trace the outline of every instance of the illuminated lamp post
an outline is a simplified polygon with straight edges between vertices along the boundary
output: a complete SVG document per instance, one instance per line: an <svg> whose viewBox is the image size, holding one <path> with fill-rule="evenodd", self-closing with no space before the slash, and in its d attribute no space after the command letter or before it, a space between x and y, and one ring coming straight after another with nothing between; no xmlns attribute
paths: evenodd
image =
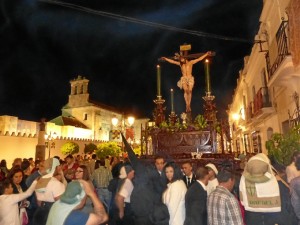
<svg viewBox="0 0 300 225"><path fill-rule="evenodd" d="M46 149L47 147L49 152L48 154L48 158L50 158L50 154L51 148L54 148L55 150L55 140L57 137L57 136L56 132L51 133L51 131L49 135L46 133L44 137L45 139L45 143Z"/></svg>
<svg viewBox="0 0 300 225"><path fill-rule="evenodd" d="M119 123L119 119L115 116L114 116L111 121L114 128L116 128L116 130L113 130L113 134L115 131L119 137L121 131L123 134L125 130L126 132L126 128L132 128L133 123L134 125L135 118L132 116L127 117L126 121L124 117L123 117L120 125ZM122 150L123 148L123 141L122 143ZM127 136L125 133L125 137ZM133 135L133 137L132 140L134 137ZM126 122L127 120L127 124Z"/></svg>

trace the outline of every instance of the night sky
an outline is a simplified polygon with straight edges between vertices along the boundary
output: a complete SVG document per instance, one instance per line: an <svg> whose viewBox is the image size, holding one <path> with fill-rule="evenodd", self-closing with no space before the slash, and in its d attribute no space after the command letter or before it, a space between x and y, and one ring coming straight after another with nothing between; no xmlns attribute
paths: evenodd
<svg viewBox="0 0 300 225"><path fill-rule="evenodd" d="M212 59L211 72L212 94L216 96L216 102L218 110L218 118L224 117L231 101L239 70L242 69L244 56L250 54L256 32L257 32L263 0L188 0L184 1L166 0L100 0L77 0L61 1L57 4L53 1L23 0L1 0L0 54L0 115L9 115L16 116L20 119L38 121L42 118L50 120L61 114L61 108L67 103L70 92L69 81L81 75L90 80L89 87L90 99L115 107L126 113L131 113L138 117L152 117L152 111L155 106L152 100L156 98L156 66L161 56L172 56L179 51L179 46L185 43L193 45L190 53L203 53L207 51L216 51L216 56ZM179 115L186 109L182 91L176 85L181 76L180 67L166 63L161 63L162 83L162 94L166 102L167 109L166 114L170 114L170 89L174 87L175 111ZM202 62L194 65L193 72L195 79L192 102L193 117L203 112L203 97L205 93L204 67Z"/></svg>

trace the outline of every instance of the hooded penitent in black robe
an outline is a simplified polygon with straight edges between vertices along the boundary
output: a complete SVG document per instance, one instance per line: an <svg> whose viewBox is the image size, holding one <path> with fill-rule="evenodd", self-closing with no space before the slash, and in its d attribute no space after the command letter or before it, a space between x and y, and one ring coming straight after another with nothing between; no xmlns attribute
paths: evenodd
<svg viewBox="0 0 300 225"><path fill-rule="evenodd" d="M125 150L127 151L130 162L135 172L135 176L133 181L134 187L131 196L130 200L132 209L135 216L135 225L156 225L161 224L163 225L162 221L166 221L166 225L168 224L169 219L169 215L167 210L162 210L162 212L165 212L165 215L159 215L160 218L156 218L156 214L154 211L155 208L162 208L166 207L161 201L161 197L159 193L156 192L154 187L157 186L152 182L156 182L153 176L155 168L145 163L138 159L131 147L128 143L122 133L122 138L125 145Z"/></svg>

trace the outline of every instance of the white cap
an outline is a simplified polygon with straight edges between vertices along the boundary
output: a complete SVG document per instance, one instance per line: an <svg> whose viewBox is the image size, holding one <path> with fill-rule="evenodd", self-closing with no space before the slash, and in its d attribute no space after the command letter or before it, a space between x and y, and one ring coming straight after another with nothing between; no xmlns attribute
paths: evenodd
<svg viewBox="0 0 300 225"><path fill-rule="evenodd" d="M127 172L126 174L125 166L122 166L120 170L120 173L119 178L122 179L123 179L127 177Z"/></svg>
<svg viewBox="0 0 300 225"><path fill-rule="evenodd" d="M218 171L215 165L211 163L209 163L204 167L207 167L211 169L215 172L216 176L218 173Z"/></svg>

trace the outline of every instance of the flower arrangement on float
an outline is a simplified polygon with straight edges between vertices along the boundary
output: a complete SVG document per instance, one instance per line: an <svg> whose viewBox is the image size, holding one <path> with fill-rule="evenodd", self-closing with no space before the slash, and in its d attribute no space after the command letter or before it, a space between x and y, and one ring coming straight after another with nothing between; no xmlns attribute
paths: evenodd
<svg viewBox="0 0 300 225"><path fill-rule="evenodd" d="M188 123L184 117L184 116L180 117L185 119L180 120L178 117L175 122L175 123L171 121L170 117L167 121L160 122L159 126L154 126L150 129L153 130L157 130L161 132L175 132L194 131L198 131L206 129L208 125L206 120L203 115L200 114L196 116L196 117L192 123Z"/></svg>

